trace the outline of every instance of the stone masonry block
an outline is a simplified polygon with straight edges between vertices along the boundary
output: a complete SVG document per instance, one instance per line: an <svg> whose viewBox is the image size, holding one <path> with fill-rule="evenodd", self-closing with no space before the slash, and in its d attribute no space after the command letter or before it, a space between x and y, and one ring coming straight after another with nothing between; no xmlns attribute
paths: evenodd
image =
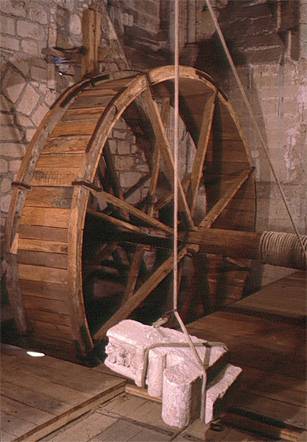
<svg viewBox="0 0 307 442"><path fill-rule="evenodd" d="M47 71L46 67L45 69L34 66L31 69L31 75L32 79L39 81L47 81Z"/></svg>
<svg viewBox="0 0 307 442"><path fill-rule="evenodd" d="M1 128L1 132L0 136L2 140L9 141L17 141L21 140L22 136L20 130L12 126L2 126Z"/></svg>
<svg viewBox="0 0 307 442"><path fill-rule="evenodd" d="M130 171L132 168L133 170L134 162L134 157L130 156L116 156L115 161L115 166L116 170L123 171Z"/></svg>
<svg viewBox="0 0 307 442"><path fill-rule="evenodd" d="M32 1L30 2L29 11L29 15L31 20L39 23L44 25L48 23L48 17L47 10L49 9L42 7L44 6L40 4Z"/></svg>
<svg viewBox="0 0 307 442"><path fill-rule="evenodd" d="M33 87L29 84L28 83L19 102L16 107L17 111L22 113L26 115L30 115L37 104L39 99L39 95L38 94Z"/></svg>
<svg viewBox="0 0 307 442"><path fill-rule="evenodd" d="M19 17L25 17L26 15L26 2L22 0L18 0L14 1L10 0L1 0L0 3L0 10L6 14L8 14Z"/></svg>
<svg viewBox="0 0 307 442"><path fill-rule="evenodd" d="M14 119L13 115L6 113L1 113L0 116L0 122L1 126L13 125L14 123Z"/></svg>
<svg viewBox="0 0 307 442"><path fill-rule="evenodd" d="M9 112L11 109L11 105L4 95L1 95L0 98L0 111Z"/></svg>
<svg viewBox="0 0 307 442"><path fill-rule="evenodd" d="M1 35L0 38L0 47L1 47L8 50L18 51L19 49L19 40L18 40L15 38L7 36Z"/></svg>
<svg viewBox="0 0 307 442"><path fill-rule="evenodd" d="M6 96L14 103L16 102L20 95L25 85L25 80L21 74L16 71L12 70L14 69L9 69L6 74L3 80L3 91Z"/></svg>
<svg viewBox="0 0 307 442"><path fill-rule="evenodd" d="M5 177L4 177L1 182L1 184L0 189L1 193L5 193L9 191L11 187L11 180L9 178Z"/></svg>
<svg viewBox="0 0 307 442"><path fill-rule="evenodd" d="M118 153L122 155L129 154L130 152L130 144L126 141L119 140L117 144L118 148Z"/></svg>
<svg viewBox="0 0 307 442"><path fill-rule="evenodd" d="M8 172L8 162L5 160L4 159L0 159L0 174L4 174Z"/></svg>
<svg viewBox="0 0 307 442"><path fill-rule="evenodd" d="M15 35L15 20L11 18L2 16L0 19L0 29L1 33Z"/></svg>
<svg viewBox="0 0 307 442"><path fill-rule="evenodd" d="M39 54L39 50L37 42L33 40L22 40L21 44L21 48L23 52L36 56L40 55Z"/></svg>
<svg viewBox="0 0 307 442"><path fill-rule="evenodd" d="M36 129L27 129L26 132L26 138L27 142L30 142L36 131Z"/></svg>
<svg viewBox="0 0 307 442"><path fill-rule="evenodd" d="M0 209L1 211L6 213L8 212L11 198L11 194L7 194L7 195L2 196L0 200Z"/></svg>
<svg viewBox="0 0 307 442"><path fill-rule="evenodd" d="M156 328L142 324L132 320L124 320L107 331L109 342L106 348L107 357L105 364L111 369L134 380L137 386L142 386L146 383L148 387L148 392L152 397L162 397L162 418L168 425L180 428L184 427L190 423L191 419L200 413L201 387L203 372L192 355L183 332L163 327ZM241 368L226 364L210 383L203 398L205 407L204 422L208 423L213 417L213 406L215 401L224 394L241 372ZM196 346L200 358L206 366L210 367L228 351L222 344L211 345L205 341L192 336L190 337Z"/></svg>
<svg viewBox="0 0 307 442"><path fill-rule="evenodd" d="M20 167L21 161L22 160L11 160L9 163L9 171L13 173L14 174L16 174L18 171Z"/></svg>
<svg viewBox="0 0 307 442"><path fill-rule="evenodd" d="M120 176L120 183L123 188L128 188L134 185L141 177L142 176L141 173L135 172L122 172Z"/></svg>
<svg viewBox="0 0 307 442"><path fill-rule="evenodd" d="M112 135L115 136L113 137L118 139L125 140L126 138L127 132L125 131L117 130L115 129Z"/></svg>
<svg viewBox="0 0 307 442"><path fill-rule="evenodd" d="M45 36L44 28L38 24L25 21L21 20L18 20L17 25L17 34L21 37L26 38L30 38L36 40L42 40L46 37Z"/></svg>
<svg viewBox="0 0 307 442"><path fill-rule="evenodd" d="M24 154L25 150L25 146L22 144L14 143L10 143L4 142L6 143L0 143L0 148L1 156L4 156L12 158L22 158Z"/></svg>
<svg viewBox="0 0 307 442"><path fill-rule="evenodd" d="M49 109L45 104L43 104L39 106L38 107L34 113L31 118L33 122L36 126L38 126Z"/></svg>
<svg viewBox="0 0 307 442"><path fill-rule="evenodd" d="M28 58L21 54L15 54L14 57L15 58L11 60L11 62L15 67L18 71L20 71L26 77L29 71L29 66L30 64Z"/></svg>

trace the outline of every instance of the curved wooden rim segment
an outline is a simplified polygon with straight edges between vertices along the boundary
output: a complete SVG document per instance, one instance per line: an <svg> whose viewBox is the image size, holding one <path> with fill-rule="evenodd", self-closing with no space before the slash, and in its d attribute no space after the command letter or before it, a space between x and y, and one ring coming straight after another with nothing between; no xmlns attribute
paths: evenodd
<svg viewBox="0 0 307 442"><path fill-rule="evenodd" d="M82 242L89 195L94 194L145 222L150 228L160 230L162 235L172 235L171 228L153 217L153 205L147 207L146 213L126 203L119 188L116 195L105 192L98 192L84 184L93 182L104 148L113 128L130 104L141 98L144 102L156 137L155 164L159 164L160 157L164 160L167 178L171 184L173 169L171 148L164 129L164 116L170 101L162 97L163 104L161 114L153 97L158 86L174 79L174 66L167 66L151 70L147 75L143 74L119 79L107 80L102 76L80 82L64 93L44 118L28 148L16 181L26 184L30 189L14 188L6 229L6 253L12 269L9 279L9 293L19 331L30 333L36 342L61 347L70 354L86 355L93 347L94 343L87 321L82 290ZM208 212L198 228L218 227L240 229L241 225L225 221L222 214L228 210L234 213L242 208L242 202L248 193L250 219L241 227L246 230L254 230L254 188L251 165L245 141L230 104L208 76L192 68L181 66L180 78L185 109L181 115L190 132L199 132L193 138L198 140L196 157L189 181L178 182L180 208L189 230L195 229L194 220L197 195L204 167L208 178ZM156 286L169 272L170 258L131 296L135 286L135 277L144 251L140 245L133 258L133 270L130 276L124 298L126 302L95 336L95 340L102 338L108 325L133 311L139 301L146 298L147 286ZM241 159L234 163L227 147L235 129L237 134L233 143ZM151 171L150 188L151 195L155 194L160 167L154 167ZM217 156L213 130L217 130L216 136L224 147ZM203 110L194 104L199 96L201 101L206 97L207 103ZM184 247L179 254L181 260L186 255L187 251ZM111 222L115 222L110 215L100 215ZM225 137L221 132L224 124L226 128ZM130 225L131 232L137 231ZM158 200L157 204L166 204Z"/></svg>

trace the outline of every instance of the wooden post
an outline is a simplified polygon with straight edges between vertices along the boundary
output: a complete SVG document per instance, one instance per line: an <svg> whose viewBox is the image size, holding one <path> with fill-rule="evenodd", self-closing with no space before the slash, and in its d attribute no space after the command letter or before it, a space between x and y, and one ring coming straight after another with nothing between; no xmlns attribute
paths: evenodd
<svg viewBox="0 0 307 442"><path fill-rule="evenodd" d="M81 71L82 77L91 75L97 73L99 70L98 62L99 50L101 35L101 14L97 11L93 9L87 9L83 11L82 21L82 25L83 45L86 52L82 58L81 65Z"/></svg>

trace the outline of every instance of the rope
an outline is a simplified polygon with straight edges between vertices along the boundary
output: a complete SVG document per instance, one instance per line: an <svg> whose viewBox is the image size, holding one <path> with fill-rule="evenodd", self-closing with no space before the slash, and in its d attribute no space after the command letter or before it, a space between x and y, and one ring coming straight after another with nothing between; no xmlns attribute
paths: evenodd
<svg viewBox="0 0 307 442"><path fill-rule="evenodd" d="M179 0L174 0L175 4L174 40L175 44L174 53L174 68L175 72L174 81L174 175L173 179L174 197L173 219L174 225L173 250L173 313L184 335L196 361L203 373L202 380L202 389L201 394L202 398L201 403L201 420L205 421L205 416L206 380L207 379L206 370L200 356L196 349L195 345L192 341L190 336L177 310L178 306L178 174L178 163L179 135L178 131L179 125Z"/></svg>
<svg viewBox="0 0 307 442"><path fill-rule="evenodd" d="M294 231L298 239L301 248L307 260L307 249L304 244L292 215L291 211L287 202L285 194L270 157L268 148L261 131L251 106L246 94L242 83L240 79L236 68L220 27L213 9L211 4L211 0L206 0L206 3L220 40L226 55L228 61L238 86L252 122L261 142L261 146L267 159L270 168L273 176L281 195L284 204L288 214Z"/></svg>
<svg viewBox="0 0 307 442"><path fill-rule="evenodd" d="M259 257L261 261L269 264L281 266L289 266L289 263L292 267L303 269L307 267L307 261L301 249L300 245L295 234L289 233L283 233L266 231L261 234L259 245ZM302 242L306 248L307 246L307 235L301 235Z"/></svg>

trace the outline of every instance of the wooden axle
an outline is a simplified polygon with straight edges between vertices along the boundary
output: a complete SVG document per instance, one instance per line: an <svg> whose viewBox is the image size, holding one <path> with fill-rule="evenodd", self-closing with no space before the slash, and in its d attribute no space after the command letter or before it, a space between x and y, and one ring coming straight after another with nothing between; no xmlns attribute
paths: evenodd
<svg viewBox="0 0 307 442"><path fill-rule="evenodd" d="M264 263L279 266L301 269L303 270L307 268L306 259L307 235L301 235L302 242L305 247L305 254L303 251L300 242L295 234L265 231L263 232L248 232L211 228L189 233L187 237L187 243L198 244L200 252L203 252L222 255L235 258L246 258L259 260Z"/></svg>
<svg viewBox="0 0 307 442"><path fill-rule="evenodd" d="M186 234L179 233L179 244L186 246L191 253L206 253L225 256L235 258L245 258L258 260L265 264L306 270L306 258L296 234L269 231L259 232L250 232L202 227L195 231L190 231ZM107 217L113 221L109 223L108 240L112 241L116 238L121 241L131 243L144 244L155 247L168 249L173 247L171 237L166 233L158 229L151 228L139 227L133 225L116 219L117 223L114 223L114 218ZM306 250L307 244L307 235L301 235L301 240ZM90 215L98 216L98 214L88 211ZM102 223L103 231L107 225Z"/></svg>

